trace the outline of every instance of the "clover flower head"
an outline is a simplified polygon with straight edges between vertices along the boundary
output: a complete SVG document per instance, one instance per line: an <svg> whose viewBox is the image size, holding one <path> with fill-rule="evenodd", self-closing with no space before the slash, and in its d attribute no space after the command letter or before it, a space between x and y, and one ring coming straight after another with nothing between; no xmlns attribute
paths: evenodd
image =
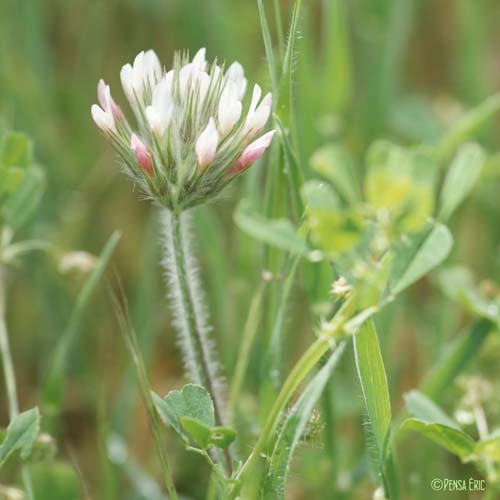
<svg viewBox="0 0 500 500"><path fill-rule="evenodd" d="M153 50L139 53L133 63L123 66L120 76L123 89L136 119L136 128L131 126L111 95L110 88L102 79L98 85L98 104L92 105L91 114L96 124L113 145L129 174L141 188L146 195L161 205L171 209L185 209L203 202L215 196L230 182L261 157L272 141L274 130L261 135L272 110L272 97L270 92L262 98L262 91L258 84L254 86L249 106L245 114L243 102L247 87L243 67L237 61L226 68L215 61L209 65L205 58L206 51L202 47L190 61L187 53L176 53L172 69L165 72Z"/></svg>

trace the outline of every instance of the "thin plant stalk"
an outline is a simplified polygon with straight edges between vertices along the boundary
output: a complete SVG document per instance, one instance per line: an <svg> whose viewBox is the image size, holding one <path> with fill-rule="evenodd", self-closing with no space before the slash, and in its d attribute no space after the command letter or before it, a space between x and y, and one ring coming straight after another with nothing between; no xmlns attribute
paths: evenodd
<svg viewBox="0 0 500 500"><path fill-rule="evenodd" d="M223 383L219 375L219 364L216 358L213 342L209 337L211 329L208 323L208 316L198 275L198 267L190 247L189 216L188 212L173 212L165 210L163 214L165 234L165 256L163 263L167 277L167 284L172 304L171 308L174 315L174 323L179 335L179 342L184 358L186 370L189 377L193 382L206 387L211 394L214 401L215 417L219 424L224 423L225 403L223 393Z"/></svg>
<svg viewBox="0 0 500 500"><path fill-rule="evenodd" d="M205 387L211 395L214 403L214 410L216 422L220 425L224 425L226 404L224 382L219 374L220 367L214 347L213 341L210 337L211 328L208 322L208 314L198 274L198 266L191 249L190 223L188 211L171 211L166 209L162 212L164 227L164 248L165 252L163 263L166 275L168 291L171 301L171 309L174 316L174 324L178 333L179 344L184 357L184 362L187 374L191 381ZM227 470L230 474L232 470L232 460L227 448L224 452Z"/></svg>
<svg viewBox="0 0 500 500"><path fill-rule="evenodd" d="M121 302L115 294L111 291L111 296L115 306L119 323L120 329L124 337L128 352L132 359L142 398L147 412L149 423L162 472L162 477L169 496L170 500L178 500L178 498L164 446L165 442L164 429L157 412L151 395L151 391L146 370L140 352L136 335L134 330L128 317L126 304L123 293Z"/></svg>
<svg viewBox="0 0 500 500"><path fill-rule="evenodd" d="M0 265L0 353L2 361L8 404L8 411L10 422L19 414L19 407L17 391L17 386L7 330L5 316L5 301L4 274L4 270ZM31 478L29 471L26 466L22 466L22 476L27 495L29 500L34 500L34 496Z"/></svg>

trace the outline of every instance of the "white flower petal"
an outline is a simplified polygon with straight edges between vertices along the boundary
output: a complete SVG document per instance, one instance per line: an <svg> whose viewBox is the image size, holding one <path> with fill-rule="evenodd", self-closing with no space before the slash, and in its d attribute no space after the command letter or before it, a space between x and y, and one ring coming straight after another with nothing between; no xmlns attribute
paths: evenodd
<svg viewBox="0 0 500 500"><path fill-rule="evenodd" d="M219 140L219 137L216 129L214 120L211 117L207 126L197 139L195 147L199 169L201 170L208 166L214 160Z"/></svg>
<svg viewBox="0 0 500 500"><path fill-rule="evenodd" d="M105 112L102 108L95 104L91 108L91 114L94 121L99 128L104 132L108 132L114 130L115 126L113 116L110 112Z"/></svg>

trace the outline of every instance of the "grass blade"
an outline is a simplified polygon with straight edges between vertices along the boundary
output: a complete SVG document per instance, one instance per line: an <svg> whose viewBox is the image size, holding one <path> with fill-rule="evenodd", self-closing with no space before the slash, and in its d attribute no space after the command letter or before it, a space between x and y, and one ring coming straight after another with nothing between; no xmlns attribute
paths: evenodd
<svg viewBox="0 0 500 500"><path fill-rule="evenodd" d="M263 0L257 0L259 15L264 42L266 56L273 93L276 96L278 92L278 82L277 69L271 35L263 2Z"/></svg>
<svg viewBox="0 0 500 500"><path fill-rule="evenodd" d="M358 374L362 389L365 405L367 411L369 428L376 450L374 462L382 477L386 498L393 500L397 497L396 484L392 462L391 429L391 407L386 373L375 328L373 321L368 321L354 337L355 357Z"/></svg>

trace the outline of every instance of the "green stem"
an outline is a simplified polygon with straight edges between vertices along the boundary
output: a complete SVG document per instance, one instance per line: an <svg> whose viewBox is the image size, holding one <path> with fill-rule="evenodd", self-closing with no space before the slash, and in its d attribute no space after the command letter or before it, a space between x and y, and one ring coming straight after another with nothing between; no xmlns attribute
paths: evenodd
<svg viewBox="0 0 500 500"><path fill-rule="evenodd" d="M175 325L178 331L181 346L189 378L195 383L204 386L213 397L215 418L218 425L224 425L225 421L224 415L225 403L222 384L218 374L219 366L212 342L209 336L211 330L207 320L207 313L199 281L196 262L190 248L189 236L189 215L183 211L179 212L165 210L165 246L166 254L163 263L167 273L169 290L172 301L172 310L175 316ZM229 452L225 450L225 457L228 474L232 472L232 462Z"/></svg>
<svg viewBox="0 0 500 500"><path fill-rule="evenodd" d="M294 366L284 383L267 418L261 433L250 455L236 477L236 482L230 494L230 499L236 498L245 480L257 463L261 453L265 450L277 424L282 411L299 386L321 358L332 346L339 337L351 315L355 304L355 297L353 294L342 306L332 320L324 328L315 342L311 345Z"/></svg>
<svg viewBox="0 0 500 500"><path fill-rule="evenodd" d="M19 413L19 406L17 392L17 387L14 368L10 348L5 316L5 299L4 276L4 270L0 265L0 353L3 367L7 396L9 418L11 422ZM29 500L34 500L33 488L30 473L26 466L22 466L22 472L23 482Z"/></svg>

